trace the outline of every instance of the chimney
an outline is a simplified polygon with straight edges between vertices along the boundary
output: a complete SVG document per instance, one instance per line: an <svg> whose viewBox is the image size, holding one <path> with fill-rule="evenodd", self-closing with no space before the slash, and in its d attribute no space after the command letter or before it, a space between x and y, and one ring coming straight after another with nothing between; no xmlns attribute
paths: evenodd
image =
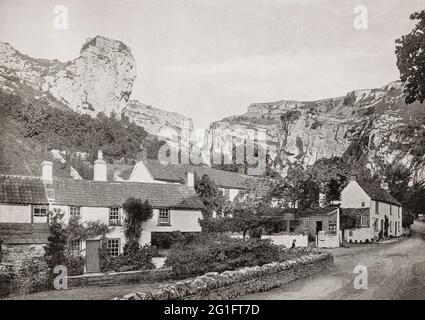
<svg viewBox="0 0 425 320"><path fill-rule="evenodd" d="M44 161L41 166L42 170L42 179L44 180L51 181L53 177L53 163L50 161Z"/></svg>
<svg viewBox="0 0 425 320"><path fill-rule="evenodd" d="M357 174L351 174L350 179L350 181L357 181Z"/></svg>
<svg viewBox="0 0 425 320"><path fill-rule="evenodd" d="M187 172L186 173L185 182L188 187L194 188L194 173L189 171Z"/></svg>
<svg viewBox="0 0 425 320"><path fill-rule="evenodd" d="M103 155L102 150L99 150L98 153L98 157L96 161L94 163L94 176L93 180L96 181L107 181L107 167L106 162L103 158Z"/></svg>

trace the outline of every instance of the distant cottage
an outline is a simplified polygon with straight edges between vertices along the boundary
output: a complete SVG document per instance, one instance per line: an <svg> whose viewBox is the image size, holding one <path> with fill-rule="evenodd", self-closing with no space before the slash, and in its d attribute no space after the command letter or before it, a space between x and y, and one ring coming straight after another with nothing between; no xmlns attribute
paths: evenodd
<svg viewBox="0 0 425 320"><path fill-rule="evenodd" d="M353 215L356 219L356 228L344 231L344 239L348 242L369 242L382 237L397 237L403 235L402 224L402 204L396 199L388 193L386 184L379 185L358 181L356 176L352 175L349 183L341 193L341 207L344 215Z"/></svg>

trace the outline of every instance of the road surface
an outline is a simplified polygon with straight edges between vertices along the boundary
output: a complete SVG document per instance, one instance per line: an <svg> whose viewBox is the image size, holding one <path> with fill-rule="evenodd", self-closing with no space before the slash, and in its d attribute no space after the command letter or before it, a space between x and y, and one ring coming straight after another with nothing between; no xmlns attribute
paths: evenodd
<svg viewBox="0 0 425 320"><path fill-rule="evenodd" d="M285 286L266 292L246 295L238 299L275 299L279 300L286 299L425 299L425 241L418 238L408 238L394 242L379 244L359 245L349 248L339 248L330 250L334 255L335 269L306 279L296 281ZM359 275L354 273L354 268L358 265L367 266L368 282L368 289L354 289L354 278Z"/></svg>

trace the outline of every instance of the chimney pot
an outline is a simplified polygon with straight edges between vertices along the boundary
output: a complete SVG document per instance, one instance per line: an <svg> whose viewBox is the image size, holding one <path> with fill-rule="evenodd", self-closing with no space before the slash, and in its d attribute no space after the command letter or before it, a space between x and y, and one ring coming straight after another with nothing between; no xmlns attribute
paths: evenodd
<svg viewBox="0 0 425 320"><path fill-rule="evenodd" d="M51 181L53 178L53 163L50 161L44 161L41 166L42 168L42 179Z"/></svg>
<svg viewBox="0 0 425 320"><path fill-rule="evenodd" d="M189 171L187 172L186 173L186 177L185 181L187 186L193 188L194 188L194 173Z"/></svg>
<svg viewBox="0 0 425 320"><path fill-rule="evenodd" d="M98 153L98 158L94 163L94 181L107 181L107 167L106 162L103 158L103 155L102 150L99 150Z"/></svg>
<svg viewBox="0 0 425 320"><path fill-rule="evenodd" d="M351 174L350 179L352 181L357 181L357 174Z"/></svg>

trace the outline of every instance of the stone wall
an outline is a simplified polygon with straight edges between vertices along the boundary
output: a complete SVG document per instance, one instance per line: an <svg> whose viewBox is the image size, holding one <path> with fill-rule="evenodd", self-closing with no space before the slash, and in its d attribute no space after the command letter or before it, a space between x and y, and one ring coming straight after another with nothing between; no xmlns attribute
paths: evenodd
<svg viewBox="0 0 425 320"><path fill-rule="evenodd" d="M148 281L164 281L172 279L174 275L171 269L167 268L157 269L139 271L117 272L106 274L87 274L76 276L68 276L68 288L82 287L91 286L114 286L123 284L136 283Z"/></svg>
<svg viewBox="0 0 425 320"><path fill-rule="evenodd" d="M221 273L211 272L197 278L162 286L157 291L143 292L137 292L126 295L121 299L128 300L190 300L221 299L226 300L250 293L266 291L289 283L298 279L304 278L324 271L333 266L333 256L329 253L317 252L319 253L311 253L295 260L269 263L262 266L248 267L232 271L226 271Z"/></svg>
<svg viewBox="0 0 425 320"><path fill-rule="evenodd" d="M2 263L7 264L13 265L14 269L19 269L19 268L23 261L29 259L43 256L45 252L43 244L2 244Z"/></svg>

